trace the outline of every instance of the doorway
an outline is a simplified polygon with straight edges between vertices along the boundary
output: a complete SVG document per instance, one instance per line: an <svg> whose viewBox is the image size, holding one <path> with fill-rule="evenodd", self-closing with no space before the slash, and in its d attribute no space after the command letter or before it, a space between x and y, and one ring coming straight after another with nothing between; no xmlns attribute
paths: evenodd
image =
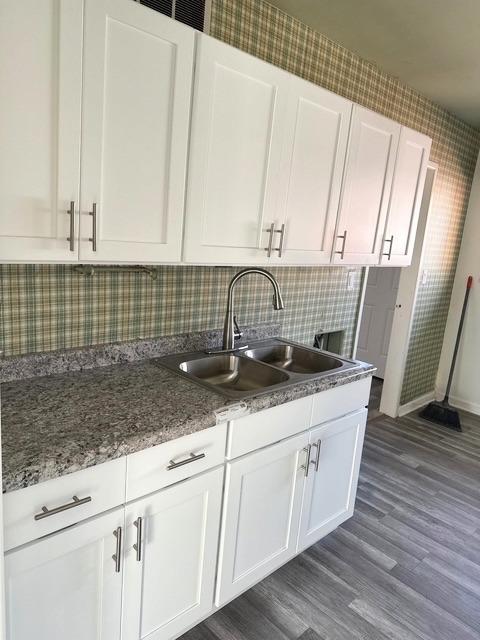
<svg viewBox="0 0 480 640"><path fill-rule="evenodd" d="M429 163L419 215L419 219L412 261L410 267L376 267L366 268L362 301L357 326L357 332L354 357L372 363L377 367L372 388L372 401L377 405L376 410L392 417L397 417L417 408L415 401L406 406L401 406L400 401L417 292L421 282L425 283L428 279L428 273L423 267L424 240L427 234L429 215L437 167L434 163ZM421 406L424 399L419 397L417 405Z"/></svg>

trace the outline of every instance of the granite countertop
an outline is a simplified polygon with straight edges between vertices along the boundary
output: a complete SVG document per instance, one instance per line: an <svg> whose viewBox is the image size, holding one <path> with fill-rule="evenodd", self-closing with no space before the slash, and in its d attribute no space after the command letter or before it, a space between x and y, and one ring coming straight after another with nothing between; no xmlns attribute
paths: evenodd
<svg viewBox="0 0 480 640"><path fill-rule="evenodd" d="M217 421L216 412L235 402L185 379L159 366L154 359L139 361L6 382L1 387L2 425L3 491L8 492L25 487L154 446L215 425ZM319 379L297 384L279 391L244 400L248 412L252 413L371 375L374 369L369 365L362 365L354 370L347 370Z"/></svg>

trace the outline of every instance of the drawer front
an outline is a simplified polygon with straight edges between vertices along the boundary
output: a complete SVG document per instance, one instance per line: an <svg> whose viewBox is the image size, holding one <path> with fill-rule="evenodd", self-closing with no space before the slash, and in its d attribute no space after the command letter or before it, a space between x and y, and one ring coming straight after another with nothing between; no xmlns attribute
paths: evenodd
<svg viewBox="0 0 480 640"><path fill-rule="evenodd" d="M310 427L311 421L312 397L306 397L277 406L240 419L234 420L229 423L229 429L227 449L227 458L232 459L260 448L274 443L306 430Z"/></svg>
<svg viewBox="0 0 480 640"><path fill-rule="evenodd" d="M225 459L226 435L226 424L222 424L151 448L131 455L127 456L127 475L126 492L127 502L136 499L223 463Z"/></svg>
<svg viewBox="0 0 480 640"><path fill-rule="evenodd" d="M126 458L122 458L73 473L26 488L7 493L3 496L5 540L5 550L11 549L27 542L31 541L125 503L125 486Z"/></svg>
<svg viewBox="0 0 480 640"><path fill-rule="evenodd" d="M333 388L315 395L313 398L313 403L312 420L310 426L315 426L331 420L339 418L347 414L364 408L368 405L371 382L371 376L348 384Z"/></svg>

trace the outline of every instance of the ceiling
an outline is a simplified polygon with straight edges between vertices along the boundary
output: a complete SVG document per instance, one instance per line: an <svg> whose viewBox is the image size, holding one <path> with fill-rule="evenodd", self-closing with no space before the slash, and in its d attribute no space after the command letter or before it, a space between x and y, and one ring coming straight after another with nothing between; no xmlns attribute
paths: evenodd
<svg viewBox="0 0 480 640"><path fill-rule="evenodd" d="M480 0L268 0L273 4L318 31L368 60L473 126L480 128Z"/></svg>

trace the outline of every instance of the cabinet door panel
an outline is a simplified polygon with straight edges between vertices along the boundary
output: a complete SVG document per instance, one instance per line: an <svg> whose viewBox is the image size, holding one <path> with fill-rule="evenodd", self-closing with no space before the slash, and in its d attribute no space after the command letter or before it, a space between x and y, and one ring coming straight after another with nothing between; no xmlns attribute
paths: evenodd
<svg viewBox="0 0 480 640"><path fill-rule="evenodd" d="M292 264L325 264L330 262L335 230L352 107L352 103L313 84L292 76L287 116L284 162L286 174L283 183L287 188L285 203L286 232L282 262Z"/></svg>
<svg viewBox="0 0 480 640"><path fill-rule="evenodd" d="M381 264L389 266L402 266L411 264L418 221L419 212L423 193L431 144L431 139L424 135L402 126L400 138L384 239L384 246L381 258Z"/></svg>
<svg viewBox="0 0 480 640"><path fill-rule="evenodd" d="M181 254L185 179L193 60L194 32L183 25L128 0L86 0L84 104L82 165L83 175L80 257L87 260L158 262L180 260ZM96 232L97 236L97 250L93 251L93 216L88 214L94 202L97 208Z"/></svg>
<svg viewBox="0 0 480 640"><path fill-rule="evenodd" d="M380 255L387 211L400 132L400 125L380 115L355 105L353 112L348 152L337 230L337 235L333 257L336 264L378 264ZM347 237L342 239L346 231Z"/></svg>
<svg viewBox="0 0 480 640"><path fill-rule="evenodd" d="M222 530L216 601L218 605L222 605L263 578L295 555L304 475L303 465L305 455L302 450L307 444L308 434L303 434L254 453L227 465L226 492Z"/></svg>
<svg viewBox="0 0 480 640"><path fill-rule="evenodd" d="M269 261L264 248L268 243L268 227L275 221L283 126L289 78L287 73L236 49L202 34L198 40L198 48L191 142L184 259L188 262L259 263Z"/></svg>
<svg viewBox="0 0 480 640"><path fill-rule="evenodd" d="M223 481L223 467L161 491L128 506L126 513L126 523L127 527L123 635L124 640L139 640L147 637L151 640L169 640L208 614L213 607L213 597ZM142 561L137 561L135 549L137 528L133 524L140 516L143 521Z"/></svg>
<svg viewBox="0 0 480 640"><path fill-rule="evenodd" d="M366 421L367 411L363 409L354 414L329 423L310 432L310 442L312 446L312 462L309 475L305 483L298 548L299 552L314 543L330 532L353 514ZM317 456L319 456L318 465L315 466Z"/></svg>
<svg viewBox="0 0 480 640"><path fill-rule="evenodd" d="M81 66L82 38L82 0L21 0L5 0L0 3L0 260L10 262L73 261L78 259L78 245L76 238L71 251L68 239L70 232L70 217L67 213L72 200L75 204L74 215L75 229L78 230L80 162Z"/></svg>
<svg viewBox="0 0 480 640"><path fill-rule="evenodd" d="M7 553L5 557L6 585L7 640L83 640L116 640L120 637L122 572L117 573L112 555L116 553L116 539L112 532L124 525L124 512L122 508L108 514L42 539L29 545Z"/></svg>

